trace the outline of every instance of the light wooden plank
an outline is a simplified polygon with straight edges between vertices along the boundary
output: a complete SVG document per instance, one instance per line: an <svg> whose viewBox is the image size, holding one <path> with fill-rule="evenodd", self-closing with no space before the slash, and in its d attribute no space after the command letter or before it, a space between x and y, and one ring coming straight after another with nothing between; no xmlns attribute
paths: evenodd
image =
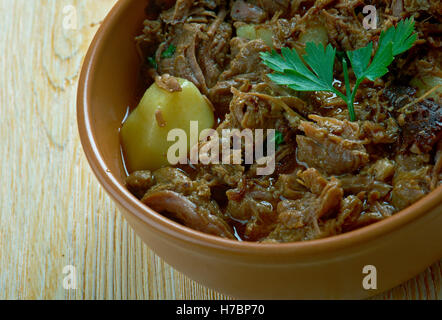
<svg viewBox="0 0 442 320"><path fill-rule="evenodd" d="M95 179L84 157L77 132L75 104L77 83L81 64L89 44L101 21L116 0L0 0L0 53L0 151L1 155L0 172L0 299L219 299L225 297L190 280L166 264L144 245L127 224ZM441 286L441 261L414 279L378 297L384 299L440 299L442 295ZM64 290L62 269L67 265L77 266L79 285L78 290ZM64 15L62 9L72 4L78 12L78 30L65 30L62 26Z"/></svg>

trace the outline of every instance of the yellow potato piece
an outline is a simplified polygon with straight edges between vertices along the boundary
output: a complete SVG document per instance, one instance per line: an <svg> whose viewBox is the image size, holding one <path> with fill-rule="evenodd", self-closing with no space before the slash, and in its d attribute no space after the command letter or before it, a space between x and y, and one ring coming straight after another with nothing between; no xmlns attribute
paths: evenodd
<svg viewBox="0 0 442 320"><path fill-rule="evenodd" d="M311 22L300 35L295 48L298 53L301 57L305 54L305 45L310 42L317 44L322 44L325 48L328 43L328 32L326 28L321 23L317 22Z"/></svg>
<svg viewBox="0 0 442 320"><path fill-rule="evenodd" d="M442 95L442 78L434 75L429 74L422 76L419 75L415 77L410 81L410 85L418 89L417 96L419 97L425 94L434 88L437 87L435 90L430 93L427 97L429 98L440 99Z"/></svg>
<svg viewBox="0 0 442 320"><path fill-rule="evenodd" d="M273 33L270 27L271 26L265 25L246 24L239 26L237 29L237 36L244 39L251 40L262 39L267 46L273 47Z"/></svg>
<svg viewBox="0 0 442 320"><path fill-rule="evenodd" d="M302 44L304 44L304 45L309 42L312 42L316 44L323 44L324 48L327 45L328 41L328 32L326 28L322 24L318 23L311 23L301 34L298 41Z"/></svg>
<svg viewBox="0 0 442 320"><path fill-rule="evenodd" d="M155 170L164 166L170 165L167 159L168 148L176 142L167 142L167 137L170 130L175 129L181 129L186 132L188 139L187 145L189 152L190 146L190 121L198 121L198 134L205 129L212 128L215 123L213 110L207 99L203 96L192 82L178 78L177 79L183 91L177 92L169 92L161 88L155 83L146 91L139 105L130 115L121 130L122 143L125 154L128 167L131 172L139 170Z"/></svg>

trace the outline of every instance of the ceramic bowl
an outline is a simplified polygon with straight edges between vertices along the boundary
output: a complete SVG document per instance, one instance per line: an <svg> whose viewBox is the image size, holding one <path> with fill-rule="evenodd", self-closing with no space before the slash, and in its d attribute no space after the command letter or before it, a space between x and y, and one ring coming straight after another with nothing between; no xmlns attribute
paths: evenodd
<svg viewBox="0 0 442 320"><path fill-rule="evenodd" d="M280 244L264 244L232 241L205 234L185 227L166 218L142 204L124 187L125 172L120 153L119 130L129 104L134 106L140 64L133 38L141 32L146 13L147 0L120 0L111 11L96 34L85 59L79 82L77 102L79 131L83 148L92 169L103 187L118 206L133 229L146 244L169 264L192 279L219 292L236 298L323 299L333 298L344 299L366 298L391 288L411 278L442 257L442 187L436 190L406 209L385 220L358 230L324 239L303 242ZM364 289L364 266L375 266L377 279L374 289Z"/></svg>

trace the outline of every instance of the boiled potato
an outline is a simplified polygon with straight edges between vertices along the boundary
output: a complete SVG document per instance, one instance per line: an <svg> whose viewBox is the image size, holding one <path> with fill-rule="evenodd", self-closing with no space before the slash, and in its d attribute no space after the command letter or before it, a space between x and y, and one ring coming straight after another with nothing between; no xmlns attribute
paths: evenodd
<svg viewBox="0 0 442 320"><path fill-rule="evenodd" d="M319 23L310 23L306 28L301 34L298 41L302 44L307 44L305 43L312 42L318 44L323 44L324 48L327 45L328 41L328 32L324 25L323 25Z"/></svg>
<svg viewBox="0 0 442 320"><path fill-rule="evenodd" d="M324 25L319 22L310 22L303 32L300 35L295 48L299 55L303 56L306 52L305 51L305 45L310 42L317 44L322 44L325 48L328 43L328 32Z"/></svg>
<svg viewBox="0 0 442 320"><path fill-rule="evenodd" d="M305 50L304 47L307 42L313 42L317 44L322 43L325 47L328 42L328 32L326 28L322 23L318 22L310 22L309 24L301 34L298 40L299 47L296 48L299 54L305 54ZM249 40L262 39L267 46L273 47L273 32L271 26L264 24L260 25L252 24L240 24L237 28L237 36Z"/></svg>
<svg viewBox="0 0 442 320"><path fill-rule="evenodd" d="M139 105L130 115L127 120L123 125L121 132L122 143L128 165L130 171L145 170L155 170L169 164L167 157L168 148L176 142L167 141L167 137L170 130L175 129L181 129L185 131L188 137L187 146L189 152L190 146L190 121L198 121L198 134L205 129L212 128L215 123L213 109L208 100L203 96L192 82L182 79L176 78L181 87L181 91L171 92L159 86L156 82L146 91Z"/></svg>
<svg viewBox="0 0 442 320"><path fill-rule="evenodd" d="M270 46L268 47L273 47L273 34L271 29L270 26L266 25L244 24L243 24L237 28L237 35L238 37L250 40L262 39L266 45Z"/></svg>

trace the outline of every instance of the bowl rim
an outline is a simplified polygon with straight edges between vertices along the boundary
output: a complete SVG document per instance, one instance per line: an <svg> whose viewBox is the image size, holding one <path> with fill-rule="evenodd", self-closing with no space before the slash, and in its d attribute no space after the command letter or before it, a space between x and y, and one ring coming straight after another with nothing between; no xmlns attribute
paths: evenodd
<svg viewBox="0 0 442 320"><path fill-rule="evenodd" d="M145 205L129 192L124 185L120 184L113 174L108 170L94 137L93 125L90 114L90 84L94 79L94 73L97 59L103 51L103 45L110 35L111 26L123 15L132 0L118 0L106 17L97 32L86 54L79 79L77 94L77 123L82 146L90 166L102 186L119 206L160 233L174 239L209 249L233 253L247 253L256 256L270 256L315 254L339 250L376 239L394 231L418 219L442 203L442 186L440 186L410 206L388 218L370 225L345 233L324 238L299 242L279 243L265 243L230 240L191 229L175 222L154 211Z"/></svg>

